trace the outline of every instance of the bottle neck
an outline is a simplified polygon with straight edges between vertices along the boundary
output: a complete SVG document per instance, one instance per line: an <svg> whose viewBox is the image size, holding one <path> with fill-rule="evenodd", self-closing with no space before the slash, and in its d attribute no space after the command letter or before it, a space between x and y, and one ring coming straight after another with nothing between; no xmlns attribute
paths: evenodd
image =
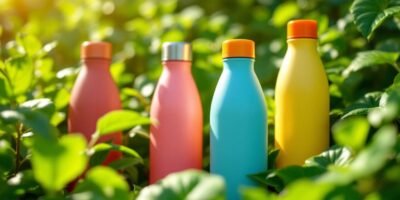
<svg viewBox="0 0 400 200"><path fill-rule="evenodd" d="M318 42L316 39L306 38L298 38L294 39L288 39L287 41L288 47L288 51L293 50L311 53L317 53L317 50Z"/></svg>
<svg viewBox="0 0 400 200"><path fill-rule="evenodd" d="M254 59L250 58L224 58L223 60L223 64L224 70L226 70L236 72L242 72L249 71L249 72L254 70Z"/></svg>
<svg viewBox="0 0 400 200"><path fill-rule="evenodd" d="M183 72L191 72L191 61L163 61L162 63L164 67L164 70L168 72L172 72L176 73Z"/></svg>
<svg viewBox="0 0 400 200"><path fill-rule="evenodd" d="M82 59L83 67L84 67L88 69L107 69L108 71L111 61L109 59L95 58L85 58L87 59Z"/></svg>

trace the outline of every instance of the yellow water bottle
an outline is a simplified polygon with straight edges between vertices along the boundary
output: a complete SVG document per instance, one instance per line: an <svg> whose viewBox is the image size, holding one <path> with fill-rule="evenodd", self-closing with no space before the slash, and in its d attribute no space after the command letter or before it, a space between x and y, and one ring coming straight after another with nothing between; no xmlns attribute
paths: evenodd
<svg viewBox="0 0 400 200"><path fill-rule="evenodd" d="M288 48L278 75L275 100L276 104L275 133L275 145L280 151L277 160L277 167L284 167L290 165L302 165L307 158L320 153L327 149L329 145L329 95L328 82L323 65L317 50L317 22L313 20L295 20L289 22L287 28L287 40Z"/></svg>

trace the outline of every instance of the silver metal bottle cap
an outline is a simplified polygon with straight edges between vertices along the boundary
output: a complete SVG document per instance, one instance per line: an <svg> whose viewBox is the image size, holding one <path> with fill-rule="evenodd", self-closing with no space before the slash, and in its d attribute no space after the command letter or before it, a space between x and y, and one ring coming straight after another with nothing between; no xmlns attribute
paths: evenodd
<svg viewBox="0 0 400 200"><path fill-rule="evenodd" d="M191 61L192 59L192 52L190 43L182 42L164 42L162 48L162 61L174 60L187 61Z"/></svg>

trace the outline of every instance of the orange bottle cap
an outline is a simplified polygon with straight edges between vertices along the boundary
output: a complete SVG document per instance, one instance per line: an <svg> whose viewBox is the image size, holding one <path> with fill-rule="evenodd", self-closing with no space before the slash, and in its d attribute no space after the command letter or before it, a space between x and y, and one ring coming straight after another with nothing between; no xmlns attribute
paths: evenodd
<svg viewBox="0 0 400 200"><path fill-rule="evenodd" d="M232 40L227 40L223 42L222 47L222 57L224 58L235 57L254 58L255 58L255 45L254 41L246 39L230 39Z"/></svg>
<svg viewBox="0 0 400 200"><path fill-rule="evenodd" d="M111 59L111 55L112 47L110 43L104 42L84 42L81 46L81 57L82 59L89 58L98 58Z"/></svg>
<svg viewBox="0 0 400 200"><path fill-rule="evenodd" d="M289 22L287 26L287 39L302 38L311 38L316 39L318 38L317 27L317 21L313 20L294 20Z"/></svg>

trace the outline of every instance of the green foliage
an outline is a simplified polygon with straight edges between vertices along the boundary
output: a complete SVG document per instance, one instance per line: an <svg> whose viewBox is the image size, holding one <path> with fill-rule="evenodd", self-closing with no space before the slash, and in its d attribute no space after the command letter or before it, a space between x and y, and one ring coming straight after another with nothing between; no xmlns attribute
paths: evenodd
<svg viewBox="0 0 400 200"><path fill-rule="evenodd" d="M92 199L105 200L126 200L130 199L129 188L123 177L113 170L106 167L99 166L95 167L88 171L85 180L79 183L72 195L72 199L81 200L88 200Z"/></svg>
<svg viewBox="0 0 400 200"><path fill-rule="evenodd" d="M104 116L99 119L97 123L97 132L101 135L105 135L107 134L132 128L138 125L143 125L150 124L150 119L145 117L143 117L139 114L135 112L131 111L122 110L118 111L113 111L108 113Z"/></svg>
<svg viewBox="0 0 400 200"><path fill-rule="evenodd" d="M152 185L148 185L149 157L149 124L154 122L149 119L150 102L161 70L160 49L162 42L184 40L192 43L194 56L192 72L200 93L204 115L204 171L209 168L209 108L214 89L222 69L221 44L226 38L247 38L255 40L257 46L255 67L256 73L263 87L268 110L269 142L268 169L248 175L257 185L250 188L240 188L244 199L398 199L400 195L400 140L398 134L400 114L400 68L398 63L400 48L400 33L399 0L331 0L327 1L313 0L267 0L215 1L137 0L101 1L65 0L5 0L0 2L0 174L0 198L5 199L215 199L224 199L225 185L220 177L197 171L187 171L173 174ZM330 149L308 159L303 166L291 166L279 169L275 169L275 160L278 150L273 150L274 118L274 90L276 77L286 48L286 23L293 18L309 18L319 20L319 50L330 84L330 95L332 140ZM79 45L86 40L104 40L113 43L113 62L109 69L119 89L123 109L106 114L98 121L96 130L91 141L86 141L78 135L67 133L67 114L70 92L79 69ZM100 136L120 131L124 133L123 144L95 143ZM108 167L100 166L110 151L119 151L123 155L121 159L110 163ZM73 191L70 182L80 179Z"/></svg>
<svg viewBox="0 0 400 200"><path fill-rule="evenodd" d="M218 200L225 199L225 185L223 180L221 177L214 175L210 175L204 172L193 170L188 170L186 171L169 175L165 178L159 182L143 189L137 199L140 200L158 200L181 199L213 199Z"/></svg>
<svg viewBox="0 0 400 200"><path fill-rule="evenodd" d="M355 0L351 8L351 12L353 15L358 28L365 37L371 38L374 31L388 18L400 12L400 3L395 0Z"/></svg>
<svg viewBox="0 0 400 200"><path fill-rule="evenodd" d="M83 172L86 168L87 158L84 152L86 145L85 139L80 135L67 135L60 138L58 142L49 142L49 141L37 138L34 142L32 148L32 166L35 178L45 189L54 192L62 189L65 185L73 180Z"/></svg>
<svg viewBox="0 0 400 200"><path fill-rule="evenodd" d="M312 157L305 161L305 165L308 166L314 166L323 168L327 168L331 165L338 166L343 166L347 165L350 161L352 157L351 152L346 148L342 147L338 148L339 147L333 147L333 148L313 157Z"/></svg>
<svg viewBox="0 0 400 200"><path fill-rule="evenodd" d="M368 121L364 118L350 118L352 119L347 119L339 122L335 124L332 129L334 138L337 143L337 144L345 146L350 148L356 151L362 148L364 145L368 135L369 127Z"/></svg>
<svg viewBox="0 0 400 200"><path fill-rule="evenodd" d="M349 67L345 70L343 72L345 76L348 76L350 72L352 72L360 70L367 67L375 66L380 65L389 64L393 66L398 67L396 62L398 59L400 55L399 53L385 52L373 50L374 51L370 51L362 52L358 53L356 57L352 62Z"/></svg>

